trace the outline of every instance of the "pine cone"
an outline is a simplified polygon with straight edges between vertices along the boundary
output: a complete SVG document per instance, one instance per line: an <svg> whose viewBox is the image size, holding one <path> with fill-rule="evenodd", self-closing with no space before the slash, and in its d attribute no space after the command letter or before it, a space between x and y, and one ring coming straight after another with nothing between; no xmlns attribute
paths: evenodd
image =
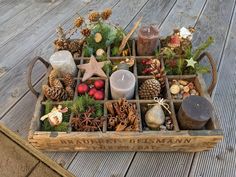
<svg viewBox="0 0 236 177"><path fill-rule="evenodd" d="M139 95L141 99L153 99L155 97L159 96L161 91L161 85L159 81L155 79L149 79L145 81L144 81L140 87L139 90Z"/></svg>
<svg viewBox="0 0 236 177"><path fill-rule="evenodd" d="M88 19L92 22L97 22L99 20L100 16L100 14L98 12L94 11L90 13Z"/></svg>
<svg viewBox="0 0 236 177"><path fill-rule="evenodd" d="M63 88L57 87L50 87L47 85L43 85L42 88L42 90L46 98L50 99L54 101L65 101L67 98L67 93Z"/></svg>
<svg viewBox="0 0 236 177"><path fill-rule="evenodd" d="M72 87L68 86L67 86L65 90L66 90L67 94L69 99L72 100L74 96L74 91Z"/></svg>
<svg viewBox="0 0 236 177"><path fill-rule="evenodd" d="M52 70L51 71L48 77L50 87L51 86L53 85L53 81L57 78L58 78L58 71L54 69Z"/></svg>
<svg viewBox="0 0 236 177"><path fill-rule="evenodd" d="M82 35L85 35L83 36L87 37L91 34L91 30L87 28L85 28L80 31Z"/></svg>
<svg viewBox="0 0 236 177"><path fill-rule="evenodd" d="M59 79L55 79L51 81L50 86L53 87L64 88L60 80Z"/></svg>
<svg viewBox="0 0 236 177"><path fill-rule="evenodd" d="M112 10L109 8L105 9L101 14L101 16L103 20L107 20L111 15L112 14Z"/></svg>
<svg viewBox="0 0 236 177"><path fill-rule="evenodd" d="M70 73L66 73L64 74L63 75L63 81L65 86L68 87L66 86L73 87L74 85L74 81L73 77Z"/></svg>
<svg viewBox="0 0 236 177"><path fill-rule="evenodd" d="M78 17L76 20L75 18L74 25L78 28L82 25L84 21L83 17Z"/></svg>

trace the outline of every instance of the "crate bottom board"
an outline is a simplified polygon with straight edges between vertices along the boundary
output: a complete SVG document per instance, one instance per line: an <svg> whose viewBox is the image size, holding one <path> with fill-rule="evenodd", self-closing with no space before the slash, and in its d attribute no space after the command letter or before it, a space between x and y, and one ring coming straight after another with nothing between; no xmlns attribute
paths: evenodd
<svg viewBox="0 0 236 177"><path fill-rule="evenodd" d="M45 151L59 151L63 152L72 151L150 151L169 152L173 151L184 152L196 152L209 150L215 147L215 145L223 139L223 135L221 130L211 130L191 131L186 131L157 132L150 131L144 132L112 132L102 133L94 132L90 133L82 132L62 133L48 132L36 132L29 138L29 142L36 148Z"/></svg>

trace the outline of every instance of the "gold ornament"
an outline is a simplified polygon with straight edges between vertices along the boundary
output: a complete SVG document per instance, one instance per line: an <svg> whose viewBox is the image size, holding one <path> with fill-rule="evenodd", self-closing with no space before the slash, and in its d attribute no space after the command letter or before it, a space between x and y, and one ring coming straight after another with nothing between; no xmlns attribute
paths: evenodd
<svg viewBox="0 0 236 177"><path fill-rule="evenodd" d="M96 56L100 56L104 55L105 51L102 49L98 49L96 52Z"/></svg>
<svg viewBox="0 0 236 177"><path fill-rule="evenodd" d="M94 37L95 42L98 43L102 41L102 37L101 33L96 33Z"/></svg>

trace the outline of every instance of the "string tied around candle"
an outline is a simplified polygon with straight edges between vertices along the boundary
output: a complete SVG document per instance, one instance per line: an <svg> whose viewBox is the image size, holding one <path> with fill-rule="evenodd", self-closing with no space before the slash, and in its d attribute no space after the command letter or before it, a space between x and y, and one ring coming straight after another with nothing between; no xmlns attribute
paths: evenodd
<svg viewBox="0 0 236 177"><path fill-rule="evenodd" d="M165 102L168 101L163 99L163 98L154 97L154 101L157 103L151 104L147 104L150 105L154 105L158 104L164 108L165 108L166 111L170 114L171 114L171 111L169 110L170 108L169 104Z"/></svg>

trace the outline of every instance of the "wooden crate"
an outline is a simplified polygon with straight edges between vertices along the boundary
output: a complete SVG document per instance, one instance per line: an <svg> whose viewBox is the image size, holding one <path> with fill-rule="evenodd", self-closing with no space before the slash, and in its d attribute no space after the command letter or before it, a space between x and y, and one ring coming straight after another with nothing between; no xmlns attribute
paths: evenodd
<svg viewBox="0 0 236 177"><path fill-rule="evenodd" d="M165 151L167 152L174 151L193 152L209 150L215 146L223 138L223 134L220 128L215 114L207 123L203 130L180 130L176 114L182 101L172 99L169 89L169 80L174 79L184 79L193 80L201 96L203 96L210 100L210 95L216 83L216 69L212 57L205 51L199 58L200 61L206 55L212 66L213 79L208 90L201 75L192 75L170 76L165 77L166 87L163 95L170 106L172 113L171 117L174 124L174 129L170 131L156 131L146 130L142 109L149 103L154 103L154 100L143 100L139 98L138 91L140 83L147 79L152 78L152 76L141 76L138 71L140 64L142 58L154 58L154 56L136 56L135 41L133 41L132 48L132 56L128 56L135 58L135 63L131 70L134 74L137 80L136 84L135 95L133 99L128 101L136 104L140 117L140 131L134 132L123 132L107 131L107 120L103 125L103 130L95 132L75 132L70 129L66 132L52 132L40 131L40 118L43 114L45 99L42 93L38 94L33 88L29 78L29 86L32 92L38 96L38 98L30 128L28 140L37 149L48 151ZM109 78L105 80L105 99L100 101L103 105L106 102L112 101L109 91ZM39 57L36 57L34 61L32 62L29 73L31 74L34 63L38 60L42 61L48 68L48 72L45 77L44 83L47 83L48 75L51 69L48 63ZM110 57L110 49L109 47L107 53L109 58L112 62L125 60L127 57ZM76 65L88 62L89 58L83 57L75 58ZM80 70L76 79L78 85L82 77ZM104 114L105 115L108 113L104 105ZM93 80L99 79L97 76L90 79ZM164 66L163 59L160 63ZM60 104L55 101L55 105ZM78 96L76 93L74 99Z"/></svg>

